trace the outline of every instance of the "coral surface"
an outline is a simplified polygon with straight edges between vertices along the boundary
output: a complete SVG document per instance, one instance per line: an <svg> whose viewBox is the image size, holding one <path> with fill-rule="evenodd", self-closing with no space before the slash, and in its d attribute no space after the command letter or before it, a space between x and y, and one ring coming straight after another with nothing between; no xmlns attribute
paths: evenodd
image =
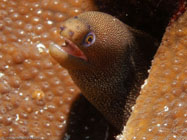
<svg viewBox="0 0 187 140"><path fill-rule="evenodd" d="M59 34L58 30L61 23L66 19L88 10L94 10L95 6L91 0L31 0L0 0L0 140L7 140L11 139L18 140L22 139L59 140L63 135L67 124L67 120L71 105L75 98L77 97L79 90L73 83L73 82L65 69L60 66L52 59L48 53L48 45L56 41L56 35Z"/></svg>
<svg viewBox="0 0 187 140"><path fill-rule="evenodd" d="M141 92L141 95L137 98L137 102L124 130L124 136L123 140L186 140L187 138L187 80L187 65L186 61L187 57L187 10L177 21L173 23L167 28L161 44L154 58L148 79Z"/></svg>

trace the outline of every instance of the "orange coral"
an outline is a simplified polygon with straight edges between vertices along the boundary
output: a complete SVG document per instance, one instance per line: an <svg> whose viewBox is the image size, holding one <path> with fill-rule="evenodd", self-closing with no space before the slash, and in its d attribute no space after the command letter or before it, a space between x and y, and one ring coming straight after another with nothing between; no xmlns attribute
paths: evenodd
<svg viewBox="0 0 187 140"><path fill-rule="evenodd" d="M64 1L56 0L23 0L19 1L11 0L0 0L0 140L9 139L39 139L56 140L61 138L66 127L66 123L71 104L78 94L79 90L73 83L66 70L61 67L56 63L53 60L49 55L47 49L49 44L56 41L56 35L59 34L58 29L60 24L66 19L72 16L74 16L82 12L95 9L94 3L90 0L62 0Z"/></svg>
<svg viewBox="0 0 187 140"><path fill-rule="evenodd" d="M187 139L187 104L186 106L187 98L187 65L186 61L187 57L187 12L185 12L178 20L168 27L162 41L162 43L156 54L153 61L151 70L148 78L147 83L142 90L140 95L137 100L137 102L124 130L124 140L182 140Z"/></svg>

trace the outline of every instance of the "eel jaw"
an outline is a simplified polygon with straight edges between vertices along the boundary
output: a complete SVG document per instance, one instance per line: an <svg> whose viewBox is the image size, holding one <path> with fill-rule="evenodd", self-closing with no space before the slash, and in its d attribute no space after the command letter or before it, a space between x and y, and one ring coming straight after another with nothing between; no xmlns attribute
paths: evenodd
<svg viewBox="0 0 187 140"><path fill-rule="evenodd" d="M49 51L50 55L64 67L69 69L76 68L80 68L85 67L85 64L88 64L88 60L84 53L80 50L78 46L68 39L67 38L63 38L65 42L62 43L61 46L57 44L51 44L49 47Z"/></svg>
<svg viewBox="0 0 187 140"><path fill-rule="evenodd" d="M74 43L70 40L66 38L64 38L65 41L63 45L62 46L63 51L64 51L69 55L71 55L82 59L86 61L87 61L87 58L81 49L79 49L79 47Z"/></svg>

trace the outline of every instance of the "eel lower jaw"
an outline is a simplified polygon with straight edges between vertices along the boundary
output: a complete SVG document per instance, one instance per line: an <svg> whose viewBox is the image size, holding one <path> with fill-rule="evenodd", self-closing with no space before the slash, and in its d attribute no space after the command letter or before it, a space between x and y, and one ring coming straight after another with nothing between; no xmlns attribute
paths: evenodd
<svg viewBox="0 0 187 140"><path fill-rule="evenodd" d="M64 42L60 45L56 44L51 44L49 47L49 52L52 57L63 66L63 67L72 69L73 68L85 67L85 64L88 64L88 60L84 53L78 47L78 46L68 39L66 38L64 38Z"/></svg>
<svg viewBox="0 0 187 140"><path fill-rule="evenodd" d="M87 58L81 49L79 49L79 47L74 43L70 40L66 38L64 38L65 42L63 43L61 47L65 53L66 52L69 56L70 55L77 57L86 61L89 60Z"/></svg>

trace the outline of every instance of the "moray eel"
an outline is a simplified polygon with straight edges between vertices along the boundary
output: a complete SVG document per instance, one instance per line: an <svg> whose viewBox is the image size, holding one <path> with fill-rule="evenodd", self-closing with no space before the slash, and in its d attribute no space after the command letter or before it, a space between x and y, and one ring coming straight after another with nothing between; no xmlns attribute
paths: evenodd
<svg viewBox="0 0 187 140"><path fill-rule="evenodd" d="M134 104L139 92L140 88L148 74L147 70L150 66L150 62L156 49L154 39L149 36L126 25L119 20L112 16L101 12L92 11L86 12L66 20L60 28L60 33L64 41L61 45L51 45L49 49L51 56L64 67L68 70L73 80L80 88L82 93L87 99L90 102L98 109L111 124L121 131L130 114L132 105Z"/></svg>

